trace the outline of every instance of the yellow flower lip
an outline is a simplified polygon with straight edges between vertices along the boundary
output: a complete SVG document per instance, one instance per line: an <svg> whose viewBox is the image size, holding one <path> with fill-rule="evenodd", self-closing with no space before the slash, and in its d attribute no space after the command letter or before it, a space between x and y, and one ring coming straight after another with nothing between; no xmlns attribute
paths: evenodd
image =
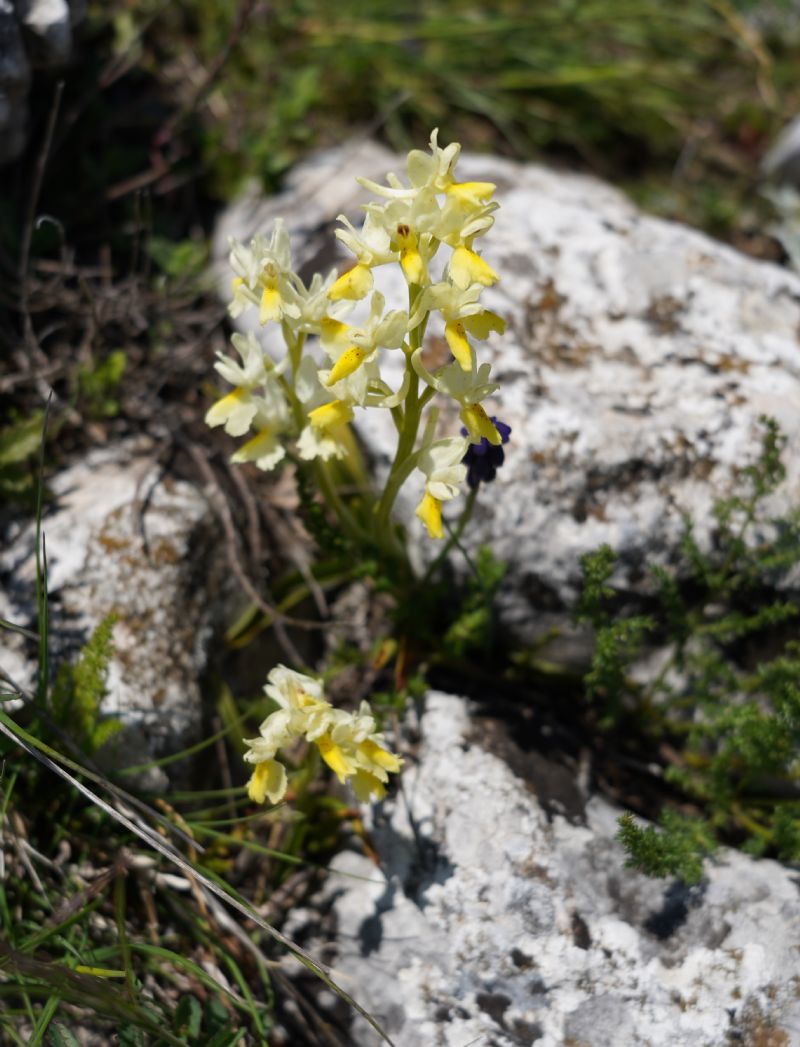
<svg viewBox="0 0 800 1047"><path fill-rule="evenodd" d="M460 321L450 321L445 326L445 337L449 348L462 370L469 372L472 366L472 350L465 332L465 325Z"/></svg>
<svg viewBox="0 0 800 1047"><path fill-rule="evenodd" d="M205 423L211 427L215 427L225 422L235 407L243 401L243 399L249 395L249 390L241 387L237 387L220 399L210 407L205 416Z"/></svg>
<svg viewBox="0 0 800 1047"><path fill-rule="evenodd" d="M358 263L340 276L328 290L328 298L332 301L338 301L343 299L352 300L360 300L368 294L373 285L373 277L369 265Z"/></svg>
<svg viewBox="0 0 800 1047"><path fill-rule="evenodd" d="M400 223L396 226L395 235L395 241L400 253L399 261L408 284L423 285L427 279L427 272L425 263L419 250L417 235L411 227L404 223Z"/></svg>
<svg viewBox="0 0 800 1047"><path fill-rule="evenodd" d="M485 260L473 250L462 245L455 249L450 259L448 269L451 278L457 287L465 288L472 284L478 284L489 287L498 282L499 276Z"/></svg>
<svg viewBox="0 0 800 1047"><path fill-rule="evenodd" d="M426 280L426 268L421 255L416 248L409 248L401 251L400 256L400 264L407 281L409 284L422 285Z"/></svg>
<svg viewBox="0 0 800 1047"><path fill-rule="evenodd" d="M327 733L316 740L321 756L327 765L333 770L340 782L344 783L347 777L355 772L352 760L348 760L342 748L335 743Z"/></svg>
<svg viewBox="0 0 800 1047"><path fill-rule="evenodd" d="M279 291L274 285L266 284L263 289L260 303L259 314L259 321L262 325L270 321L279 321L283 315L282 300Z"/></svg>
<svg viewBox="0 0 800 1047"><path fill-rule="evenodd" d="M341 400L335 400L329 403L324 404L310 411L308 416L311 425L318 429L325 429L348 422L352 419L353 413L351 405Z"/></svg>
<svg viewBox="0 0 800 1047"><path fill-rule="evenodd" d="M396 773L400 770L403 761L400 757L383 748L370 739L367 739L358 746L358 751L370 761L387 772Z"/></svg>
<svg viewBox="0 0 800 1047"><path fill-rule="evenodd" d="M471 442L477 444L484 438L491 444L496 446L502 444L502 437L482 406L478 403L464 407L460 413L461 418L469 433Z"/></svg>
<svg viewBox="0 0 800 1047"><path fill-rule="evenodd" d="M269 759L256 764L247 786L248 797L254 802L260 804L264 803L267 798L274 804L280 801L285 793L287 785L285 768L277 760Z"/></svg>
<svg viewBox="0 0 800 1047"><path fill-rule="evenodd" d="M469 182L453 182L444 189L446 194L455 198L460 202L472 208L477 208L488 203L492 196L496 187L494 183L488 182L473 181Z"/></svg>
<svg viewBox="0 0 800 1047"><path fill-rule="evenodd" d="M332 317L324 316L320 323L323 342L341 342L345 340L348 332L351 326Z"/></svg>
<svg viewBox="0 0 800 1047"><path fill-rule="evenodd" d="M430 537L434 539L442 539L444 535L442 520L442 502L426 491L415 513L421 519L427 530Z"/></svg>
<svg viewBox="0 0 800 1047"><path fill-rule="evenodd" d="M332 369L328 378L325 384L329 387L352 374L359 368L368 353L356 346L350 346L340 357Z"/></svg>
<svg viewBox="0 0 800 1047"><path fill-rule="evenodd" d="M274 439L274 434L268 429L263 429L241 446L238 452L245 461L250 457L256 457L261 452L268 449Z"/></svg>

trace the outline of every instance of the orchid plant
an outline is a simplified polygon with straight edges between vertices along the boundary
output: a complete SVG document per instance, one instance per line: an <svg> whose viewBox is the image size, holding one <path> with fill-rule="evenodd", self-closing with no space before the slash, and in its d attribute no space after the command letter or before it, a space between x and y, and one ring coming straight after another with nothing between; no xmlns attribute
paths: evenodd
<svg viewBox="0 0 800 1047"><path fill-rule="evenodd" d="M363 178L358 181L380 199L365 205L365 218L359 231L342 215L336 236L355 255L355 264L342 274L315 275L307 287L292 269L289 236L279 219L269 238L255 236L248 246L231 241L230 263L233 271L231 315L236 318L250 308L257 310L260 324L279 323L288 350L277 363L264 351L255 335L233 334L232 341L238 360L221 355L215 369L234 388L208 410L206 421L245 441L232 457L235 462L251 461L264 470L274 469L288 456L317 464L347 457L354 445L347 432L357 409L390 410L397 432L396 453L383 491L374 508L372 533L378 545L383 544L398 491L415 469L424 477L424 492L416 511L432 539L443 538L442 504L455 498L466 480L470 445L501 447L509 427L500 427L487 415L481 402L496 391L489 362L478 363L475 343L505 329L503 318L481 306L480 294L499 278L474 245L491 227L498 204L492 201L494 183L457 181L454 173L461 147L455 143L441 149L434 130L429 153L413 150L407 160L408 186L392 173L384 186ZM372 286L374 268L399 263L409 291L406 308L388 309L384 296ZM431 313L440 312L452 361L431 372L423 361L423 341ZM437 410L430 403L437 394L456 402L464 427L461 435L437 436ZM321 469L320 486L345 531L358 529ZM381 373L381 363L389 352L401 352L406 359L402 381L394 389ZM346 322L354 305L371 294L369 314L360 326ZM442 247L450 252L440 280L431 279L431 261ZM309 347L309 335L318 339L324 358L322 367Z"/></svg>
<svg viewBox="0 0 800 1047"><path fill-rule="evenodd" d="M381 550L397 552L398 536L390 518L399 490L415 471L422 475L423 493L415 511L432 540L444 538L443 506L457 497L466 482L471 491L456 534L460 534L480 483L493 479L511 429L487 413L482 403L497 390L488 361L479 363L476 344L505 329L505 321L480 303L482 292L496 283L499 277L475 246L494 224L494 183L456 180L459 144L440 147L435 129L427 152L412 150L407 157L407 183L389 173L386 186L361 177L359 183L378 198L364 206L365 215L359 230L342 214L336 236L356 259L346 271L315 275L307 286L292 269L289 236L279 219L268 238L257 234L248 246L231 240L232 296L229 311L234 318L256 309L260 325L279 324L287 350L279 360L272 359L253 333L232 335L235 359L221 354L215 369L233 388L208 410L206 422L244 440L232 458L271 471L287 459L312 466L323 498L337 518L342 532L363 546L365 539ZM387 772L399 769L399 760L382 747L367 706L352 718L324 702L315 681L282 668L267 690L282 708L265 721L244 758L256 764L249 788L253 800L279 799L286 790L285 773L274 757L278 748L297 736L312 742L342 780L352 779L358 796L381 795ZM338 491L328 464L358 453L351 429L356 410L389 410L397 435L395 454L383 488L366 514L358 517ZM388 308L383 294L374 287L374 269L399 264L408 291L401 308ZM451 360L431 371L422 353L426 330L433 313L440 313ZM457 434L440 434L436 397L455 403L463 426ZM402 377L392 385L381 367L393 352L403 355ZM352 311L369 296L368 313L361 323L348 323ZM448 252L443 264L432 265L439 251Z"/></svg>

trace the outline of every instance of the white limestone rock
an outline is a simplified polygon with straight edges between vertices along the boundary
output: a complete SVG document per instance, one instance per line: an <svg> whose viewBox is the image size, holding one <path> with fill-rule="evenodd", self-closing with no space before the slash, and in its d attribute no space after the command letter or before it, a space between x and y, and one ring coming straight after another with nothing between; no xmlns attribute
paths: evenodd
<svg viewBox="0 0 800 1047"><path fill-rule="evenodd" d="M584 1047L718 1047L737 1042L800 1045L800 969L797 962L800 915L795 874L779 864L724 850L707 867L705 881L695 888L649 879L623 868L624 854L614 837L619 810L595 795L570 817L545 812L545 802L497 756L484 749L463 699L435 692L428 695L417 762L406 764L398 794L368 816L368 834L381 866L352 851L337 855L319 909L330 903L337 928L333 976L381 1021L397 1047L462 1047L475 1041L500 1047L580 1045ZM355 1047L378 1047L378 1036L359 1018L350 1033ZM525 752L533 772L542 756Z"/></svg>
<svg viewBox="0 0 800 1047"><path fill-rule="evenodd" d="M152 443L130 442L118 447L95 450L82 462L56 475L50 485L56 501L46 508L42 523L47 555L52 665L74 657L99 623L112 612L118 617L112 633L115 650L102 712L119 718L128 730L120 758L135 763L197 739L202 721L200 683L221 605L214 597L224 591L224 548L215 518L203 494L187 483L160 476ZM35 528L29 523L10 528L5 549L0 556L0 617L35 630ZM0 633L0 667L21 687L31 690L35 683L35 647L18 634Z"/></svg>
<svg viewBox="0 0 800 1047"><path fill-rule="evenodd" d="M487 543L510 566L501 604L505 624L527 640L547 627L541 612L571 606L578 590L580 556L607 542L621 554L616 584L636 595L647 588L646 564L675 561L687 511L693 518L701 545L713 538L713 501L730 492L732 471L754 460L760 445L759 415L775 416L788 438L788 478L771 506L777 516L800 504L800 278L777 266L751 260L697 232L641 213L616 190L594 179L489 157L463 156L457 170L464 179L494 180L502 210L480 247L503 279L485 293L485 303L508 319L508 331L481 349L502 389L486 406L513 427L505 464L493 486L483 491L464 539L471 549ZM379 178L390 168L401 173L404 162L368 142L316 156L294 172L283 194L269 201L252 194L234 205L221 217L214 242L223 296L229 296L229 279L223 265L229 235L245 240L282 215L292 235L296 258L306 272L329 268L337 257L332 234L339 211L358 219L358 205L369 197L354 181L356 173ZM358 413L358 430L380 473L386 469L395 442L388 412L374 410ZM420 492L411 485L397 507L423 557L433 548L412 516ZM377 270L377 284L397 307L405 300L398 266ZM453 413L443 419L446 431L455 432L459 422Z"/></svg>

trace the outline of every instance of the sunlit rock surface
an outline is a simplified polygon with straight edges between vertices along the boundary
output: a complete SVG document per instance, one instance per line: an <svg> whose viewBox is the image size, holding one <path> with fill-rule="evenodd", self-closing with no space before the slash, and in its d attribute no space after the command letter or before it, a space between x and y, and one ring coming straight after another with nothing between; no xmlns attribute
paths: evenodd
<svg viewBox="0 0 800 1047"><path fill-rule="evenodd" d="M494 484L483 491L464 539L472 550L487 542L510 567L501 605L505 624L527 640L547 630L548 616L575 602L581 555L607 542L621 555L615 584L635 595L649 586L645 565L675 561L687 512L695 519L697 540L706 545L714 535L713 502L731 491L732 471L755 460L760 444L759 415L775 416L789 439L787 481L770 506L778 516L800 503L800 279L775 265L753 261L691 229L642 214L621 193L594 179L488 157L462 156L460 177L496 181L500 209L495 226L478 244L503 279L482 300L509 320L505 337L494 336L480 354L503 387L486 407L513 427L505 464ZM296 261L304 275L345 260L332 236L339 211L358 221L358 205L369 198L353 179L357 173L379 179L389 168L402 173L403 161L367 142L317 156L294 172L283 195L267 200L254 195L231 206L218 225L214 253L221 264L229 235L245 240L283 216L293 237ZM358 430L380 473L388 467L395 431L386 411L359 412ZM420 493L411 483L398 507L423 558L431 547L412 514ZM395 307L405 305L405 289L397 265L377 270L377 283ZM430 327L431 354L447 352L434 324ZM454 414L442 416L443 432L454 433L460 424ZM220 263L220 293L229 295L229 277ZM398 352L386 355L390 374L402 362Z"/></svg>
<svg viewBox="0 0 800 1047"><path fill-rule="evenodd" d="M113 630L115 654L110 667L107 696L101 711L118 717L128 729L124 754L130 764L153 756L168 745L173 749L198 738L202 719L200 684L217 615L223 614L221 595L225 570L224 548L214 515L202 494L189 484L162 476L153 444L129 442L118 447L93 451L85 460L53 477L50 487L55 500L46 506L42 522L48 571L51 665L74 658L100 621L113 612L118 618ZM0 616L35 631L35 528L30 524L11 526L0 562ZM35 686L36 645L16 634L3 631L0 667L21 689Z"/></svg>
<svg viewBox="0 0 800 1047"><path fill-rule="evenodd" d="M400 792L369 815L368 836L378 862L351 851L338 855L316 911L331 909L336 935L333 977L375 1015L398 1047L465 1047L470 1044L602 1047L721 1047L732 1043L798 1045L800 1041L800 968L797 961L800 915L795 871L727 850L707 864L704 882L690 889L674 881L653 881L623 868L623 851L614 838L619 810L560 778L540 753L519 749L513 741L487 743L485 722L473 720L463 699L435 692L428 695L418 759L403 770ZM359 1018L349 1040L357 1047L378 1047L378 1036Z"/></svg>

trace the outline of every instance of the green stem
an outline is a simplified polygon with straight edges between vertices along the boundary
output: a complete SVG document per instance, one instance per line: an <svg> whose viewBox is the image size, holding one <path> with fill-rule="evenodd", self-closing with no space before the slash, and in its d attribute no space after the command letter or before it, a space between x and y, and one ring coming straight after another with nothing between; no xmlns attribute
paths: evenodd
<svg viewBox="0 0 800 1047"><path fill-rule="evenodd" d="M338 493L334 484L323 461L315 460L313 464L319 488L328 506L337 516L344 531L359 544L369 541L369 535L360 526Z"/></svg>
<svg viewBox="0 0 800 1047"><path fill-rule="evenodd" d="M299 333L296 339L293 336L291 330L285 322L282 326L282 331L287 347L292 370L292 380L291 385L293 390L296 383L297 372L299 368L302 356L302 352L306 337L305 333Z"/></svg>
<svg viewBox="0 0 800 1047"><path fill-rule="evenodd" d="M419 406L421 410L436 394L436 389L431 386L427 386L423 391L419 399Z"/></svg>
<svg viewBox="0 0 800 1047"><path fill-rule="evenodd" d="M421 344L428 318L427 314L422 322L416 326L409 336L409 345L402 347L406 357L406 371L409 378L409 389L405 401L397 448L384 491L376 510L376 527L379 534L383 534L389 526L390 514L400 488L416 463L416 458L412 453L416 441L423 406L431 397L420 396L418 376L412 365L412 356ZM417 300L421 292L420 288L413 285L409 287L409 315L413 314Z"/></svg>
<svg viewBox="0 0 800 1047"><path fill-rule="evenodd" d="M430 579L439 565L448 555L453 548L457 546L465 528L471 517L477 495L478 487L470 489L465 506L455 528L449 531L448 539L435 559L430 563L420 584L425 585Z"/></svg>
<svg viewBox="0 0 800 1047"><path fill-rule="evenodd" d="M468 566L474 577L479 584L484 597L488 599L488 593L485 586L481 580L480 574L476 566L469 553L460 542L460 537L449 525L445 520L444 524L448 531L452 545L461 552Z"/></svg>
<svg viewBox="0 0 800 1047"><path fill-rule="evenodd" d="M408 396L406 400L403 421L396 452L384 490L376 511L376 522L379 532L387 527L391 511L400 488L412 469L415 462L411 457L418 430L421 412L419 401L419 381L410 364L410 354L408 354L406 367L412 372Z"/></svg>

